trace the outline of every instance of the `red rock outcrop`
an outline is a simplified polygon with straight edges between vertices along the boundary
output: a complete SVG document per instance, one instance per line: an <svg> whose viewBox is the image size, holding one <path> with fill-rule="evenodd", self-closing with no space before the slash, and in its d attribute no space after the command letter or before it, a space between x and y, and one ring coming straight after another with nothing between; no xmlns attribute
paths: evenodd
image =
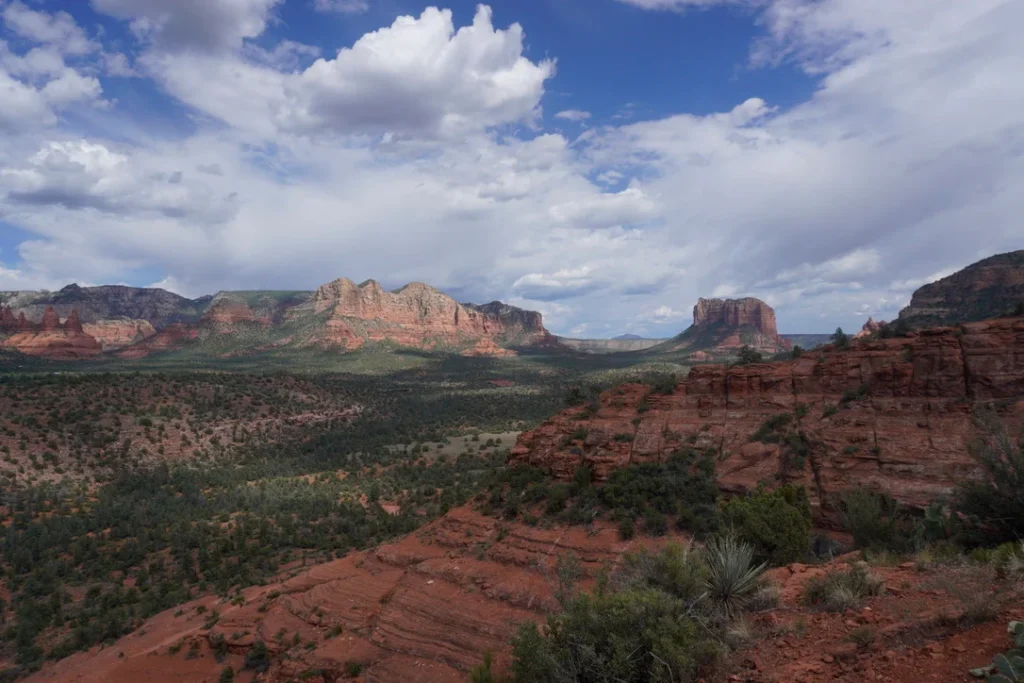
<svg viewBox="0 0 1024 683"><path fill-rule="evenodd" d="M839 491L855 487L880 490L909 505L922 506L949 492L957 482L977 471L964 445L973 434L972 411L981 406L993 407L1011 422L1020 422L1024 409L1024 318L1006 318L924 331L902 338L857 341L845 352L826 347L787 362L727 367L716 365L694 367L672 395L649 395L646 385L629 384L602 394L596 415L585 417L583 408L570 409L520 437L512 452L511 464L535 464L568 479L582 462L592 466L598 479L605 479L614 469L636 462L665 459L674 449L689 445L717 452L717 476L723 489L738 491L786 480L807 483L819 507ZM802 462L787 446L750 440L767 419L782 413L794 415L794 428L806 434L809 450ZM582 442L567 437L580 427L588 431Z"/></svg>
<svg viewBox="0 0 1024 683"><path fill-rule="evenodd" d="M347 349L356 349L368 342L390 342L397 345L419 348L451 347L462 348L470 355L509 355L514 353L504 346L511 343L524 344L544 343L553 339L543 327L539 313L521 311L496 303L500 310L464 305L424 283L412 283L394 292L385 291L377 282L370 280L358 285L345 277L321 286L307 303L289 311L289 318L295 320L311 314L326 317L326 324L311 333L305 341L307 345L338 346Z"/></svg>
<svg viewBox="0 0 1024 683"><path fill-rule="evenodd" d="M97 339L105 351L117 350L145 340L158 333L149 320L113 319L82 324L85 333Z"/></svg>
<svg viewBox="0 0 1024 683"><path fill-rule="evenodd" d="M874 321L872 317L869 317L862 327L862 329L856 334L854 338L859 339L867 337L878 332L887 324L885 320L879 321Z"/></svg>
<svg viewBox="0 0 1024 683"><path fill-rule="evenodd" d="M168 326L151 336L138 343L120 349L115 355L121 358L130 359L144 358L151 354L179 349L191 342L199 338L199 330L194 326L181 323L176 323Z"/></svg>
<svg viewBox="0 0 1024 683"><path fill-rule="evenodd" d="M650 348L649 353L702 352L706 353L735 354L742 346L748 346L760 352L772 354L792 348L791 343L778 334L775 312L770 306L756 298L748 297L740 299L699 299L693 310L693 325L673 339Z"/></svg>
<svg viewBox="0 0 1024 683"><path fill-rule="evenodd" d="M57 312L49 306L44 313L40 323L34 324L27 321L22 312L17 323L17 331L0 341L0 347L15 349L25 354L60 360L74 360L96 356L102 353L102 347L94 337L85 333L77 312L72 310L66 322L62 323ZM5 321L13 316L4 316Z"/></svg>

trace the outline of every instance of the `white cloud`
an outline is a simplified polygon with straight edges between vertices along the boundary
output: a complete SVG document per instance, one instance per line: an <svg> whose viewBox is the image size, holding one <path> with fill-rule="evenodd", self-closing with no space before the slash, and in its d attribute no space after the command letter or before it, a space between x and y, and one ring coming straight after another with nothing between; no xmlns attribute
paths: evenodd
<svg viewBox="0 0 1024 683"><path fill-rule="evenodd" d="M561 111L555 114L555 117L560 119L577 122L585 121L591 118L591 113L586 111L572 109Z"/></svg>
<svg viewBox="0 0 1024 683"><path fill-rule="evenodd" d="M174 50L194 48L208 50L217 50L240 47L243 39L260 36L271 17L271 11L282 0L91 0L95 10L120 19L130 20L133 32L140 37L158 42L164 48Z"/></svg>
<svg viewBox="0 0 1024 683"><path fill-rule="evenodd" d="M534 63L522 55L524 33L517 23L504 30L494 28L490 8L480 5L471 26L454 29L451 11L429 7L417 18L402 15L391 26L363 36L350 48L341 49L334 60L321 59L286 84L287 99L277 119L283 129L304 133L322 132L453 136L501 124L531 121L537 114L545 81L554 74L554 61Z"/></svg>
<svg viewBox="0 0 1024 683"><path fill-rule="evenodd" d="M82 55L99 49L99 45L87 37L85 33L68 13L61 11L51 14L33 10L18 0L3 7L2 18L4 23L9 30L24 38L34 42L55 47L63 55Z"/></svg>
<svg viewBox="0 0 1024 683"><path fill-rule="evenodd" d="M31 122L59 123L60 108L100 98L99 84L71 78L45 92L45 84L65 77L59 49L0 53L0 124L16 132L0 150L0 204L4 220L35 235L20 248L21 279L117 281L137 267L158 272L170 288L193 295L223 288L309 288L338 276L386 279L389 286L422 279L475 302L498 298L543 312L552 331L619 329L643 317L655 337L679 332L697 296L759 295L777 307L782 330L809 332L858 326L865 313L890 318L918 283L989 254L1019 247L1023 176L1024 49L1013 27L1024 24L1024 7L1010 0L904 0L777 0L757 15L767 39L752 50L756 65L787 60L819 80L809 100L781 110L764 93L750 92L719 113L654 116L643 108L644 122L592 128L576 139L512 126L520 121L535 124L553 64L528 58L519 26L496 30L487 11L456 32L450 14L436 10L400 20L309 66L313 53L266 34L275 4L229 1L211 15L230 27L223 39L173 37L193 20L181 3L96 0L149 35L136 69L192 110L190 132L164 138L127 108L91 112L115 140L58 129L31 131ZM120 135L132 129L131 146Z"/></svg>
<svg viewBox="0 0 1024 683"><path fill-rule="evenodd" d="M30 157L22 167L0 169L0 194L15 216L19 210L33 211L34 207L55 205L71 209L89 209L119 216L149 213L171 218L185 218L207 222L221 222L230 218L236 208L231 197L218 197L209 190L206 183L190 182L180 170L165 171L147 168L145 161L138 157L132 158L86 140L50 142Z"/></svg>
<svg viewBox="0 0 1024 683"><path fill-rule="evenodd" d="M686 318L689 314L680 310L676 310L666 305L662 305L653 310L643 313L637 317L637 321L647 322L660 325L668 323L676 323Z"/></svg>
<svg viewBox="0 0 1024 683"><path fill-rule="evenodd" d="M313 6L316 11L324 13L359 14L368 11L369 5L367 0L314 0Z"/></svg>

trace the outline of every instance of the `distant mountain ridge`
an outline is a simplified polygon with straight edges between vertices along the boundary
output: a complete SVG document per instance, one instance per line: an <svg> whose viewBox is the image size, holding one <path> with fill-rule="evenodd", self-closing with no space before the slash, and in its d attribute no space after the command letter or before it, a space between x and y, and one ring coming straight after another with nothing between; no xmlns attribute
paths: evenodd
<svg viewBox="0 0 1024 683"><path fill-rule="evenodd" d="M222 356L281 348L319 348L345 351L358 349L369 343L384 343L423 349L445 349L469 355L514 355L514 347L557 344L544 327L541 314L495 301L484 305L463 304L424 283L411 283L391 292L372 279L358 285L343 277L313 291L237 291L189 299L161 289L118 286L84 287L72 284L56 292L0 292L0 345L34 355L49 356L51 347L38 334L56 334L57 327L37 331L33 343L15 334L45 318L75 320L81 343L95 339L97 351L115 351L124 358L137 358L198 343Z"/></svg>

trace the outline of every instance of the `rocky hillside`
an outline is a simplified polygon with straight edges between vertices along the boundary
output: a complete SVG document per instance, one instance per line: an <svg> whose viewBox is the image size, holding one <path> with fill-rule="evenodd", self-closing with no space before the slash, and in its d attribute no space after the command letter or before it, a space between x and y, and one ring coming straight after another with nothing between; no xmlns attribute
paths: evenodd
<svg viewBox="0 0 1024 683"><path fill-rule="evenodd" d="M899 313L899 322L909 327L918 328L939 325L948 325L984 319L1012 313L1016 307L1024 303L1024 249L986 258L936 282L925 285L914 292L910 304Z"/></svg>
<svg viewBox="0 0 1024 683"><path fill-rule="evenodd" d="M693 310L693 325L672 339L651 348L648 352L659 354L670 353L674 354L683 353L688 355L691 360L707 360L716 356L733 354L745 345L763 353L771 354L791 348L791 344L778 333L774 309L758 299L749 297L740 299L699 299Z"/></svg>
<svg viewBox="0 0 1024 683"><path fill-rule="evenodd" d="M630 463L664 459L674 450L686 444L718 452L717 476L722 489L735 491L751 489L764 482L794 481L808 485L818 510L826 511L833 495L847 488L864 487L880 490L909 505L922 506L946 493L975 468L964 443L973 434L972 410L985 404L1001 412L1007 419L1019 421L1024 411L1024 317L969 323L960 328L936 328L901 338L855 341L847 351L826 347L792 361L728 367L719 365L696 366L670 396L653 394L647 385L626 385L602 394L598 407L571 408L520 438L513 452L512 463L536 465L569 480L582 462L591 466L599 479Z"/></svg>

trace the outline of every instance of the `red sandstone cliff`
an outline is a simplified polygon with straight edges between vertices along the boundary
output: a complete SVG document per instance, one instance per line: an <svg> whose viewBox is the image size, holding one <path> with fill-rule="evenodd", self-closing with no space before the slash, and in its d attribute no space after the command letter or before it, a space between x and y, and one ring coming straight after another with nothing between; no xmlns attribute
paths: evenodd
<svg viewBox="0 0 1024 683"><path fill-rule="evenodd" d="M11 309L7 308L0 314L0 333L10 334L0 341L0 347L13 349L29 355L62 360L74 360L96 356L102 353L102 346L95 338L85 332L77 311L72 310L66 321L62 323L58 314L52 307L48 307L43 314L41 322L37 324L29 322L22 312L16 320Z"/></svg>
<svg viewBox="0 0 1024 683"><path fill-rule="evenodd" d="M648 349L649 354L687 352L691 354L723 353L732 354L745 345L763 353L773 354L791 348L791 344L778 334L775 313L770 306L756 298L749 297L740 299L699 299L693 310L693 325L675 338Z"/></svg>
<svg viewBox="0 0 1024 683"><path fill-rule="evenodd" d="M542 343L552 339L544 328L539 314L494 304L483 307L464 305L428 285L414 282L394 292L385 291L377 282L370 280L358 285L345 277L321 286L307 303L289 312L290 320L316 316L324 318L326 322L307 336L305 344L356 349L369 342L389 342L402 346L429 348L443 346L462 347L464 353L472 355L512 355L506 345Z"/></svg>
<svg viewBox="0 0 1024 683"><path fill-rule="evenodd" d="M511 457L512 464L531 464L551 470L561 478L571 477L581 462L590 465L601 480L614 469L636 462L664 459L674 448L689 445L718 452L718 480L725 490L741 490L789 479L809 485L817 504L846 488L865 487L880 490L907 504L922 506L951 490L954 484L975 471L964 444L973 433L972 410L985 404L1001 412L1006 419L1020 421L1024 411L1024 318L1006 318L924 331L905 338L857 341L846 351L827 349L806 353L795 361L730 367L717 365L694 367L672 395L649 395L646 385L628 385L603 393L596 415L581 420L583 408L570 409L520 437ZM805 432L811 449L801 468L792 452L776 443L754 442L750 438L767 419L784 412L797 416L793 429ZM588 431L582 445L564 438L580 427ZM567 444L582 449L582 455L571 453ZM642 401L650 408L643 413L637 410Z"/></svg>

